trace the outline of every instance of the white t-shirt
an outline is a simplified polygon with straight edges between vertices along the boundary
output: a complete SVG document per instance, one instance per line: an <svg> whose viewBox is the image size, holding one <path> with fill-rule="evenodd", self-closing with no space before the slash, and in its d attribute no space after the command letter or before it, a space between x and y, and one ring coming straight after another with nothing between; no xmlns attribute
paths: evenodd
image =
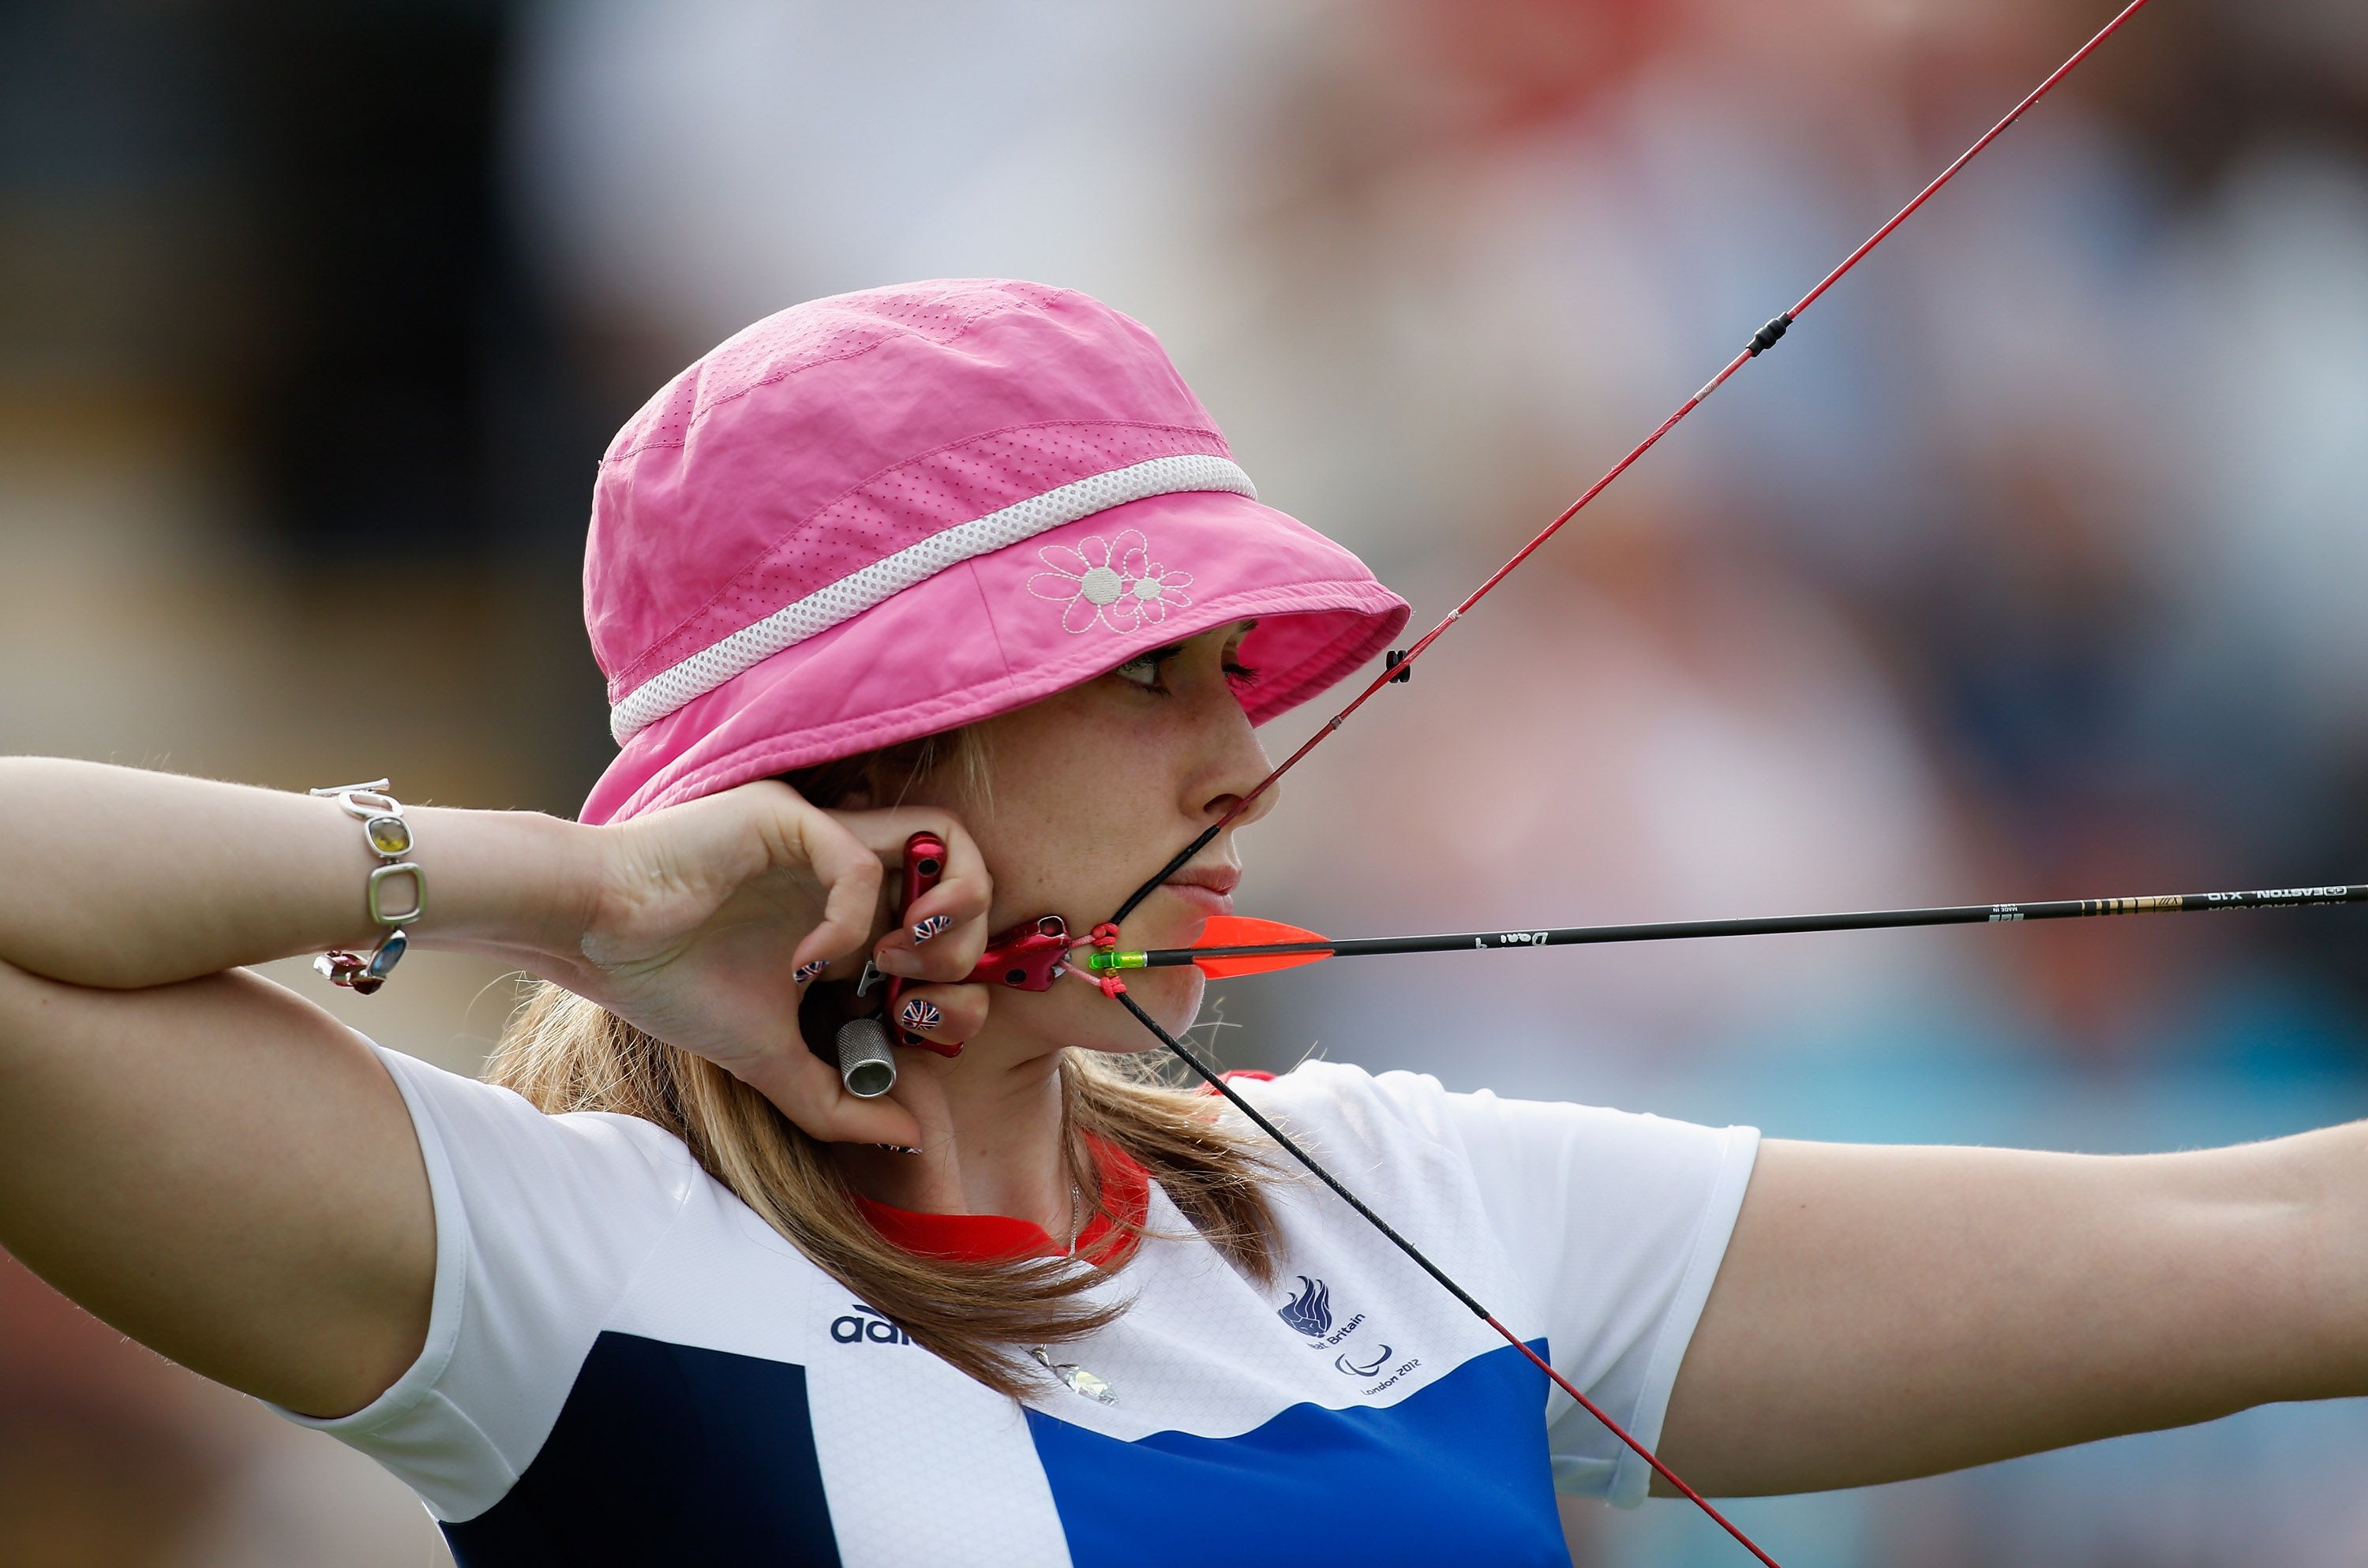
<svg viewBox="0 0 2368 1568"><path fill-rule="evenodd" d="M1271 1288L1241 1277L1152 1186L1146 1241L1108 1286L1133 1303L1111 1327L1052 1352L1108 1384L1108 1404L1051 1381L1023 1405L978 1385L901 1335L700 1169L679 1141L645 1120L612 1114L543 1115L513 1093L374 1045L409 1105L432 1187L438 1253L432 1314L423 1354L377 1401L336 1420L279 1413L367 1452L419 1494L465 1568L528 1563L1168 1564L1567 1563L1554 1492L1642 1500L1648 1469L1325 1187L1304 1176L1274 1188L1281 1271ZM1445 1091L1431 1076L1311 1062L1275 1080L1235 1087L1647 1447L1656 1441L1672 1381L1728 1241L1759 1136L1606 1109Z"/></svg>

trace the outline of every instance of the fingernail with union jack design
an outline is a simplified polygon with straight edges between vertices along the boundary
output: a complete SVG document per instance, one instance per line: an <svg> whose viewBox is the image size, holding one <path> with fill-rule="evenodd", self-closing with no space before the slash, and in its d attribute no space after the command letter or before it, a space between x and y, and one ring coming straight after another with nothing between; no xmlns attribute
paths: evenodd
<svg viewBox="0 0 2368 1568"><path fill-rule="evenodd" d="M900 1022L906 1028L934 1030L942 1024L942 1014L937 1006L924 999L916 997L907 999L904 1004L899 1016Z"/></svg>
<svg viewBox="0 0 2368 1568"><path fill-rule="evenodd" d="M952 924L951 916L940 914L932 915L914 924L909 929L915 946L922 944L950 928Z"/></svg>

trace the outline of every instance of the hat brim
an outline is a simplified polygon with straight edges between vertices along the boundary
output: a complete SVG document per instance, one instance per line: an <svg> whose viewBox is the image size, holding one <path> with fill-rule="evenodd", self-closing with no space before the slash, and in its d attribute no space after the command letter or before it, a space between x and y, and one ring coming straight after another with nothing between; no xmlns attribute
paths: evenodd
<svg viewBox="0 0 2368 1568"><path fill-rule="evenodd" d="M1257 618L1240 656L1260 675L1242 698L1249 719L1259 724L1314 697L1380 654L1404 626L1410 610L1349 551L1284 513L1227 492L1184 492L1129 502L947 568L854 617L769 657L634 733L589 793L579 820L595 824L617 822L771 775L935 733L1015 710L1214 626Z"/></svg>

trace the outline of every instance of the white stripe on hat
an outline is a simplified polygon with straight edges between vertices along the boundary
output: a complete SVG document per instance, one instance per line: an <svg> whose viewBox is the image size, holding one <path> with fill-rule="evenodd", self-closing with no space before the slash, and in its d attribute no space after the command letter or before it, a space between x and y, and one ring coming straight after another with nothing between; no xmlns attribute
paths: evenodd
<svg viewBox="0 0 2368 1568"><path fill-rule="evenodd" d="M611 733L620 747L638 731L778 653L853 617L942 570L1110 507L1157 495L1199 491L1228 492L1256 499L1248 476L1232 460L1207 454L1185 454L1150 460L1064 484L924 539L797 600L677 663L636 687L612 707Z"/></svg>

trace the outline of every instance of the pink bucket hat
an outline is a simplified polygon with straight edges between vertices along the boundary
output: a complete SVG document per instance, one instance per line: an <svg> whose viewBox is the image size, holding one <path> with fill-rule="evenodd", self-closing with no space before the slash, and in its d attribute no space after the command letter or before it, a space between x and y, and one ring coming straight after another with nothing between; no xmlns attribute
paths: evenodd
<svg viewBox="0 0 2368 1568"><path fill-rule="evenodd" d="M681 372L622 428L599 465L585 568L585 617L621 750L586 800L581 821L609 824L780 772L929 734L1016 709L1211 627L1257 617L1241 657L1261 675L1243 701L1258 723L1317 694L1384 650L1409 611L1350 551L1259 502L1218 430L1146 328L1084 294L1020 281L951 278L839 295L791 307L741 331Z"/></svg>

